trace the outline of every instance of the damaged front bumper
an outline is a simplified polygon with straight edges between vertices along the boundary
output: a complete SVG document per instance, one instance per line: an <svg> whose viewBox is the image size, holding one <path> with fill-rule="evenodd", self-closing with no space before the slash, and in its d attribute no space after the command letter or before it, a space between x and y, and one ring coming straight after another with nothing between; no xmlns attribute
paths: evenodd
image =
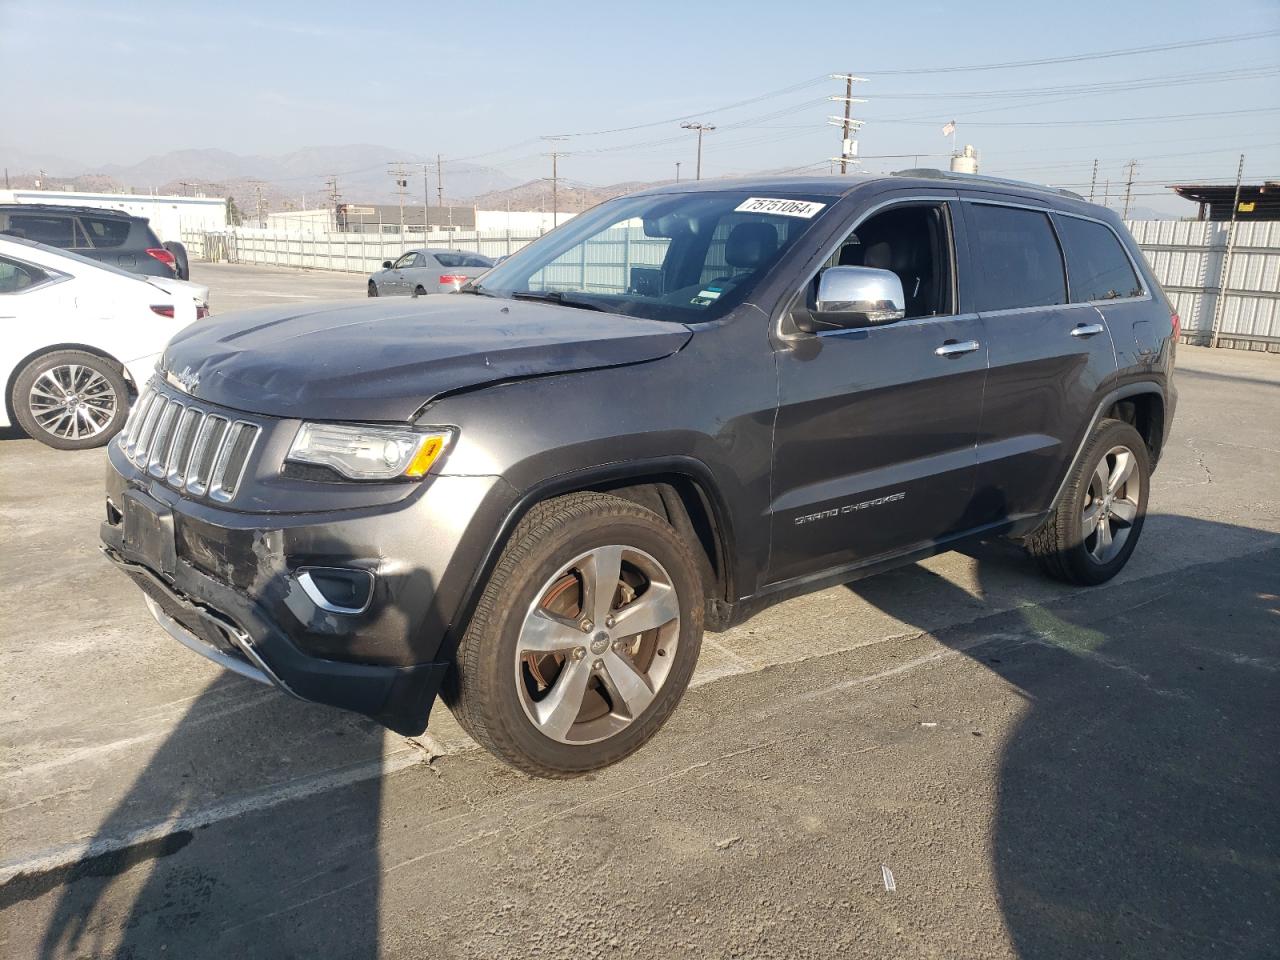
<svg viewBox="0 0 1280 960"><path fill-rule="evenodd" d="M509 486L493 477L431 477L413 495L393 504L293 514L246 513L183 498L171 488L142 474L112 443L109 448L106 513L100 532L104 554L142 590L150 613L173 638L225 668L303 699L361 713L405 735L421 733L450 664L451 651L442 646L489 546L488 540L510 502Z"/></svg>

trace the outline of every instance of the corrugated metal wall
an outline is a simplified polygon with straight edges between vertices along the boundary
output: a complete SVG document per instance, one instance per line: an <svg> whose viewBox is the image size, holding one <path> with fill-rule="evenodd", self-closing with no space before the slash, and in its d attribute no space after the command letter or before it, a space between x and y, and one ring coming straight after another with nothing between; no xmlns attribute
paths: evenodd
<svg viewBox="0 0 1280 960"><path fill-rule="evenodd" d="M1223 291L1223 274L1230 224L1223 222L1177 221L1127 221L1127 225L1143 251L1156 276L1176 306L1187 341L1201 343L1209 342L1217 302L1222 298L1219 332L1219 345L1280 351L1280 222L1237 222L1229 273Z"/></svg>

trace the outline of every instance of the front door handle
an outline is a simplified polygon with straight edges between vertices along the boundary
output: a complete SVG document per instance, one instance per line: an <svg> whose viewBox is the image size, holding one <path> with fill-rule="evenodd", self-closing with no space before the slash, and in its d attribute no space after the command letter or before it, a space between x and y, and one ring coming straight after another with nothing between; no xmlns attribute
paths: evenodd
<svg viewBox="0 0 1280 960"><path fill-rule="evenodd" d="M1077 338L1088 338L1105 332L1104 326L1099 323L1093 323L1091 324L1079 324L1070 331L1070 335Z"/></svg>
<svg viewBox="0 0 1280 960"><path fill-rule="evenodd" d="M960 341L948 340L942 345L936 348L934 352L936 356L946 358L956 357L976 351L980 348L980 343L974 340Z"/></svg>

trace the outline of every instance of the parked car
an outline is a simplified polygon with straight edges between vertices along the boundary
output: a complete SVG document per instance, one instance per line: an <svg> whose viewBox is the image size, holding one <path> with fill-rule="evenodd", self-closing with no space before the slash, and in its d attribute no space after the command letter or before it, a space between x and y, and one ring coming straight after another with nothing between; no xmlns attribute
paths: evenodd
<svg viewBox="0 0 1280 960"><path fill-rule="evenodd" d="M1119 217L1070 193L982 177L913 170L896 176L695 181L610 200L562 225L453 297L431 298L414 312L372 303L272 308L190 327L172 340L128 430L109 449L105 551L142 588L154 617L176 638L229 668L302 697L363 713L404 734L422 731L438 692L474 738L504 760L539 776L569 776L620 760L650 739L674 709L692 675L704 629L726 630L771 603L995 536L1018 539L1051 576L1080 585L1104 583L1126 564L1142 532L1150 480L1174 419L1173 360L1180 322Z"/></svg>
<svg viewBox="0 0 1280 960"><path fill-rule="evenodd" d="M102 208L25 203L21 204L0 204L0 233L28 239L61 249L71 250L83 256L136 274L189 280L186 249L176 241L162 243L151 228L147 219L116 210Z"/></svg>
<svg viewBox="0 0 1280 960"><path fill-rule="evenodd" d="M449 293L457 291L466 282L483 274L495 265L492 259L474 253L437 249L416 249L407 252L394 261L383 261L383 269L369 276L367 287L368 297L391 296L420 296L430 293Z"/></svg>
<svg viewBox="0 0 1280 960"><path fill-rule="evenodd" d="M0 342L0 377L5 386L0 428L16 422L29 436L57 449L82 449L104 445L124 426L131 399L152 375L159 354L172 334L208 313L208 288L172 278L147 278L27 240L0 235L0 318L6 334Z"/></svg>

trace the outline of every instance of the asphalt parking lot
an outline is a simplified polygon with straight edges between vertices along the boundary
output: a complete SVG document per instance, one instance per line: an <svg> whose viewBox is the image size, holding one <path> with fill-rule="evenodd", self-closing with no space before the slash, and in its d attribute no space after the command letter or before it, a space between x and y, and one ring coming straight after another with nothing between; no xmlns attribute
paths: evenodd
<svg viewBox="0 0 1280 960"><path fill-rule="evenodd" d="M633 759L570 783L529 780L473 748L441 706L426 737L408 741L355 717L300 703L222 671L179 647L150 620L137 591L96 553L104 453L59 453L22 438L0 439L0 595L3 761L0 771L0 954L6 957L1024 957L1274 957L1280 926L1280 355L1179 348L1179 416L1152 489L1143 541L1123 574L1105 587L1075 591L1042 578L1014 547L996 542L779 605L727 634L708 635L694 688L663 732ZM364 277L195 263L193 278L211 285L214 309L363 295Z"/></svg>

